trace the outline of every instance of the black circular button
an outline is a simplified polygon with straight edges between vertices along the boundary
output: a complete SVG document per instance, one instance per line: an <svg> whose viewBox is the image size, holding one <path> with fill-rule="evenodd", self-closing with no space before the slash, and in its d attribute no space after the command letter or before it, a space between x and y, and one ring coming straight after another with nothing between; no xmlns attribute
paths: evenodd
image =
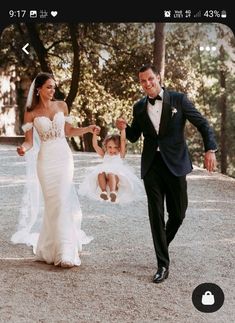
<svg viewBox="0 0 235 323"><path fill-rule="evenodd" d="M205 283L198 285L194 290L192 294L192 301L197 310L202 311L200 312L210 313L214 312L220 309L224 302L224 294L221 288L217 285L213 283Z"/></svg>

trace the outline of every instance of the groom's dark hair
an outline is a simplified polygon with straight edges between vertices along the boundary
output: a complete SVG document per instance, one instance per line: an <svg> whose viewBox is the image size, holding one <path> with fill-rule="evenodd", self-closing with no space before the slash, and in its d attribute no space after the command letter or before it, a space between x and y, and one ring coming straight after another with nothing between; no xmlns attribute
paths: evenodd
<svg viewBox="0 0 235 323"><path fill-rule="evenodd" d="M146 64L140 67L139 71L137 72L140 73L147 71L149 69L150 69L155 73L153 74L160 75L160 73L158 69L153 64L149 63L147 64Z"/></svg>

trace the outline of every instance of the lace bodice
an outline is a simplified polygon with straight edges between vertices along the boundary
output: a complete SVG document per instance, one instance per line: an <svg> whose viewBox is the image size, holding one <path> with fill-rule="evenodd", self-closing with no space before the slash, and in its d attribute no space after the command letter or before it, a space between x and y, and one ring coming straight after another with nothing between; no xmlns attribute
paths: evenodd
<svg viewBox="0 0 235 323"><path fill-rule="evenodd" d="M23 131L25 132L29 130L34 126L36 129L39 135L41 141L45 142L49 140L53 140L59 138L63 138L65 137L64 128L65 122L72 123L72 119L71 116L64 116L64 113L61 111L57 112L56 112L52 120L49 118L45 116L41 116L35 117L32 123L26 123L26 124L22 126Z"/></svg>

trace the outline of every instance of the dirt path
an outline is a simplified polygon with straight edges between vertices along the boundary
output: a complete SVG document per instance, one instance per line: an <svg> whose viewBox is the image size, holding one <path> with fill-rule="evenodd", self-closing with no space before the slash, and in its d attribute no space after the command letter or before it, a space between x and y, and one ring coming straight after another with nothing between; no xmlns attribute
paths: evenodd
<svg viewBox="0 0 235 323"><path fill-rule="evenodd" d="M151 279L156 269L156 262L147 213L146 196L141 200L126 207L109 203L92 202L80 197L83 214L83 230L95 237L92 242L84 247L81 258L82 266L70 269L63 269L33 261L32 249L23 245L11 245L10 238L15 229L24 181L25 163L15 153L15 147L0 145L0 270L0 322L44 322L48 323L69 322L116 322L120 323L139 322L175 322L210 322L217 323L234 321L235 314L234 293L234 246L235 180L217 173L210 175L204 170L196 169L188 176L189 207L184 222L170 248L171 264L169 277L164 283L157 285L152 283ZM216 313L202 313L192 305L192 291L200 284L205 282L214 283L221 287L225 296L224 304ZM87 168L98 161L96 155L85 153L74 153L76 170L74 178L77 188ZM139 174L140 156L128 155L127 160Z"/></svg>

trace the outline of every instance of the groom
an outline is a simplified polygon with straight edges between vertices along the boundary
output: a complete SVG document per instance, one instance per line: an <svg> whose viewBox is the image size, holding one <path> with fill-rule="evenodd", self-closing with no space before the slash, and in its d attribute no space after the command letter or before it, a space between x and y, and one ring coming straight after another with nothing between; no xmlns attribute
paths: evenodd
<svg viewBox="0 0 235 323"><path fill-rule="evenodd" d="M185 94L166 90L160 84L160 75L154 66L147 64L139 70L139 81L146 95L136 103L133 108L133 119L131 125L127 125L126 119L121 118L117 119L116 126L120 129L126 128L126 136L129 141L136 142L143 133L144 138L144 142L141 160L141 178L143 179L148 201L148 211L154 246L157 259L158 268L153 278L153 283L159 283L164 281L169 275L169 266L170 262L168 248L170 243L174 238L185 216L188 203L186 175L192 171L192 165L184 136L185 124L187 119L197 128L203 138L205 153L205 168L210 172L214 171L216 167L216 160L215 153L217 146L214 137L213 131L206 120L188 99ZM164 217L164 204L165 202L168 215L166 223Z"/></svg>

